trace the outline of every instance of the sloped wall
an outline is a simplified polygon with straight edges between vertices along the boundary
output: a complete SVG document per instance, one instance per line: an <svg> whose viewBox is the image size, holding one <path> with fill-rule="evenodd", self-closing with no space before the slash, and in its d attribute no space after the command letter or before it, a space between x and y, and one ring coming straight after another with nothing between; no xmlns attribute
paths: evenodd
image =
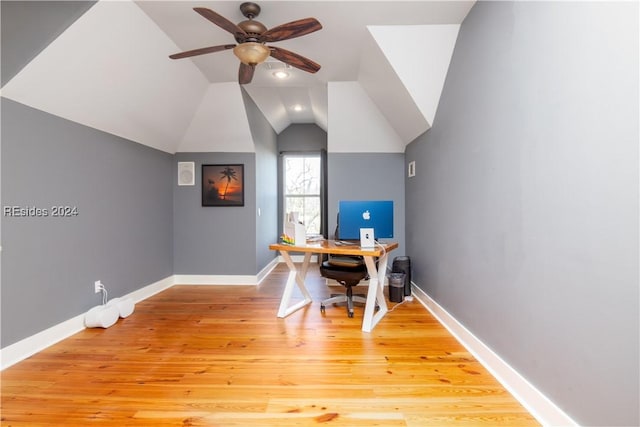
<svg viewBox="0 0 640 427"><path fill-rule="evenodd" d="M93 1L47 1L43 2L25 1L6 1L1 3L0 7L2 11L0 15L1 23L0 27L2 43L2 60L0 64L1 70L2 86L10 80L27 64L35 57L71 24L97 2Z"/></svg>
<svg viewBox="0 0 640 427"><path fill-rule="evenodd" d="M2 87L2 96L54 115L170 153L177 151L178 144L185 133L209 83L192 63L172 61L167 58L168 52L176 51L177 47L135 3L127 1L102 1L91 7ZM17 13L20 8L29 8L29 2L16 2L15 10L9 9L3 12ZM48 11L47 2L37 2L45 4L42 14ZM22 25L37 25L37 22L26 22ZM51 7L56 7L61 2L54 2ZM19 33L8 36L20 37Z"/></svg>
<svg viewBox="0 0 640 427"><path fill-rule="evenodd" d="M372 101L362 86L357 82L330 82L328 88L328 132L327 149L329 153L343 152L341 153L404 152L405 144L381 112Z"/></svg>

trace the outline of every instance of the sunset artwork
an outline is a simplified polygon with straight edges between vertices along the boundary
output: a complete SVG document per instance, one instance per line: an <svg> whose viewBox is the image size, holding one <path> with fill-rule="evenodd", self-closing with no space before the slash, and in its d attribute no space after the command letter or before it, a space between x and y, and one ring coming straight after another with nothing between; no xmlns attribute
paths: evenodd
<svg viewBox="0 0 640 427"><path fill-rule="evenodd" d="M202 165L202 206L244 206L244 165L240 164L235 164L231 165Z"/></svg>

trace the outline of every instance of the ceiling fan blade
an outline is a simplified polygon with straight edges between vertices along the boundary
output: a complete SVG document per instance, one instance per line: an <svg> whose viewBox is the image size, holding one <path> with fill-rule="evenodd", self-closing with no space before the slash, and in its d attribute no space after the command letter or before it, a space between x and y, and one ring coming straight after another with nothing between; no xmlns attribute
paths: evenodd
<svg viewBox="0 0 640 427"><path fill-rule="evenodd" d="M205 54L212 53L233 48L237 45L231 44L227 45L221 45L202 48L192 50L174 54L168 56L172 59L178 59L200 55Z"/></svg>
<svg viewBox="0 0 640 427"><path fill-rule="evenodd" d="M202 16L218 26L223 29L234 35L234 37L242 39L247 36L246 32L241 28L235 24L224 17L215 12L210 9L201 7L195 7L194 10Z"/></svg>
<svg viewBox="0 0 640 427"><path fill-rule="evenodd" d="M248 65L243 63L240 63L239 72L239 83L242 84L247 84L251 82L254 74L255 66Z"/></svg>
<svg viewBox="0 0 640 427"><path fill-rule="evenodd" d="M322 29L322 25L314 18L306 18L300 20L294 21L274 27L262 34L260 38L262 42L273 42L290 39L306 35L319 30Z"/></svg>
<svg viewBox="0 0 640 427"><path fill-rule="evenodd" d="M318 71L321 67L320 65L313 61L309 59L290 51L280 48L270 46L271 52L271 56L283 62L307 72L314 73Z"/></svg>

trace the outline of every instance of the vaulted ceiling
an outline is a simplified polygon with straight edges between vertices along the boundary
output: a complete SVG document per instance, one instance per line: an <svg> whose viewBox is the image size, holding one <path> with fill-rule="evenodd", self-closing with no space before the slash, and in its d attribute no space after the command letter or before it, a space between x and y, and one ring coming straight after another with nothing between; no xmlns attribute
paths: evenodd
<svg viewBox="0 0 640 427"><path fill-rule="evenodd" d="M169 152L186 151L254 151L240 86L237 82L238 60L230 50L179 60L170 60L168 54L213 45L236 43L231 35L193 11L193 6L210 8L235 23L244 20L237 1L103 1L92 6L49 44L2 87L2 96L77 122ZM260 1L261 12L257 19L269 28L302 18L316 17L324 29L306 36L272 44L300 54L322 64L319 73L310 74L291 67L289 79L277 80L272 71L285 66L272 58L257 67L253 82L243 86L278 134L292 123L314 123L328 131L330 144L333 135L350 134L381 120L390 145L378 147L379 151L402 151L405 145L432 126L460 25L473 5L472 1ZM334 151L348 151L352 148L334 138Z"/></svg>

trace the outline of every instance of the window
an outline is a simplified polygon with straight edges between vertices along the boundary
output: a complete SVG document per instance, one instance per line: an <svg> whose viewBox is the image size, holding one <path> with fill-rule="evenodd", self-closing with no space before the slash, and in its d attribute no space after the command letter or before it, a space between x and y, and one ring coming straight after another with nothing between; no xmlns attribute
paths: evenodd
<svg viewBox="0 0 640 427"><path fill-rule="evenodd" d="M284 167L284 212L298 212L301 220L306 226L307 234L320 234L321 220L321 162L319 154L287 154L283 157Z"/></svg>

